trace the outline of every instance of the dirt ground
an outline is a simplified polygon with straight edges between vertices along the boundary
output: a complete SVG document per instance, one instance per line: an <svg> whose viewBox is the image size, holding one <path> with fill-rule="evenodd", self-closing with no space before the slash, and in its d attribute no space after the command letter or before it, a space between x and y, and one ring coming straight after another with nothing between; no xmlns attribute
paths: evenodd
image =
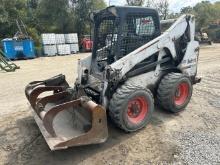
<svg viewBox="0 0 220 165"><path fill-rule="evenodd" d="M35 123L29 108L30 108L24 94L24 87L29 81L45 79L60 73L65 74L69 83L73 84L76 77L77 59L87 56L87 54L82 54L67 56L39 58L33 60L15 61L22 68L13 73L6 73L0 70L0 164L32 164L30 165L51 164L56 165L63 164L67 165L72 164L96 164L98 165L107 164L111 165L116 164L130 164L134 165L143 164L220 164L220 45L201 47L198 74L203 78L201 83L194 86L193 96L190 103L184 112L177 114L170 114L156 107L151 123L145 128L135 133L127 134L114 127L115 126L109 122L109 138L106 143L102 144L71 148L66 150L51 152L39 131L38 127Z"/></svg>

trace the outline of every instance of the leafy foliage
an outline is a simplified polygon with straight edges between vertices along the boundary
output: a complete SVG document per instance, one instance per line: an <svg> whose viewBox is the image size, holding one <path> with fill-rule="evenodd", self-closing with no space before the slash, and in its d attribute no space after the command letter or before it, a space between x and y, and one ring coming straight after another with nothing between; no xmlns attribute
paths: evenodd
<svg viewBox="0 0 220 165"><path fill-rule="evenodd" d="M219 30L220 32L220 2L217 2L213 4L208 1L204 1L200 3L195 4L197 5L193 7L188 6L181 9L181 13L179 14L194 14L196 17L196 30L199 31L208 33L209 35L213 40L220 41ZM215 24L216 24L215 28L210 28L211 25Z"/></svg>
<svg viewBox="0 0 220 165"><path fill-rule="evenodd" d="M77 32L79 36L90 33L90 26L89 13L96 10L102 9L106 7L105 0L0 0L0 39L11 37L17 32L16 19L21 19L27 26L28 33L33 37L38 46L40 43L39 37L41 33L53 32L56 33L62 33ZM213 22L220 22L220 1L213 4L208 1L204 1L197 4L196 6L192 7L189 6L182 8L180 13L168 13L169 4L167 0L127 0L128 5L142 6L146 5L152 7L157 8L160 15L162 19L171 18L175 18L182 14L191 13L196 16L197 24L197 31L204 30L212 35L212 36L217 37L219 36L219 28L212 30L209 29L210 24L213 24Z"/></svg>
<svg viewBox="0 0 220 165"><path fill-rule="evenodd" d="M167 18L169 14L169 4L168 0L158 0L156 1L151 1L154 3L151 3L151 6L157 9L159 14L162 20L163 18L163 20L167 19Z"/></svg>
<svg viewBox="0 0 220 165"><path fill-rule="evenodd" d="M76 32L80 35L84 34L88 34L90 29L89 26L89 13L95 10L98 10L106 7L104 0L0 0L0 39L12 37L18 30L16 26L16 19L21 19L26 24L28 33L34 39L38 46L40 45L40 34L43 33L53 32L56 33L63 33Z"/></svg>
<svg viewBox="0 0 220 165"><path fill-rule="evenodd" d="M0 34L0 38L10 37L11 36L15 33L17 28L16 27L15 20L24 16L25 15L25 11L26 5L24 1L22 0L9 0L11 1L5 0L0 0Z"/></svg>

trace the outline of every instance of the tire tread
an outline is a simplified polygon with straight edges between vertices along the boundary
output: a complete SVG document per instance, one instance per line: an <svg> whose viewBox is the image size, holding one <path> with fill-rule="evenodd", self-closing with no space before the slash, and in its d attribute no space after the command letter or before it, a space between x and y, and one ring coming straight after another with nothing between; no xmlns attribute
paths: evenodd
<svg viewBox="0 0 220 165"><path fill-rule="evenodd" d="M120 112L122 109L123 104L127 97L135 91L140 90L145 90L153 99L153 96L150 90L149 89L145 89L142 87L137 85L133 85L128 83L125 83L125 84L118 88L114 94L113 95L111 101L110 99L109 110L109 114L112 120L116 125L116 126L120 128L126 132L132 132L135 130L131 130L127 129L125 125L121 122L120 117ZM139 129L141 129L140 127Z"/></svg>

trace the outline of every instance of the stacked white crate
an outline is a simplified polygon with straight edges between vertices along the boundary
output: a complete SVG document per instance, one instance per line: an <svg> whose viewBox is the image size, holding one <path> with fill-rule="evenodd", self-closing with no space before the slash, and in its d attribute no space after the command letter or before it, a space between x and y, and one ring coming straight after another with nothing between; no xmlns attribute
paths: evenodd
<svg viewBox="0 0 220 165"><path fill-rule="evenodd" d="M59 55L67 55L71 54L70 45L68 44L61 44L57 45L57 50Z"/></svg>
<svg viewBox="0 0 220 165"><path fill-rule="evenodd" d="M43 46L44 45L52 45L56 44L56 38L54 33L45 33L41 35L42 39Z"/></svg>
<svg viewBox="0 0 220 165"><path fill-rule="evenodd" d="M65 44L65 35L63 34L55 34L56 42L56 44Z"/></svg>
<svg viewBox="0 0 220 165"><path fill-rule="evenodd" d="M70 47L70 45L68 44L66 44L65 39L65 34L56 34L56 39L57 47L58 55L67 55L71 54Z"/></svg>
<svg viewBox="0 0 220 165"><path fill-rule="evenodd" d="M43 50L45 55L50 56L55 56L57 53L57 49L56 45L43 45Z"/></svg>
<svg viewBox="0 0 220 165"><path fill-rule="evenodd" d="M70 34L65 34L65 40L66 44L69 44L71 53L78 53L79 52L78 37L77 33L68 33Z"/></svg>
<svg viewBox="0 0 220 165"><path fill-rule="evenodd" d="M68 33L70 34L65 34L65 42L70 44L73 43L78 43L78 37L77 33Z"/></svg>
<svg viewBox="0 0 220 165"><path fill-rule="evenodd" d="M63 34L47 33L45 33L41 35L42 39L43 49L45 55L50 56L54 56L58 54L59 55L68 55L72 53L76 53L79 52L78 40L78 36L77 33Z"/></svg>
<svg viewBox="0 0 220 165"><path fill-rule="evenodd" d="M79 48L78 43L72 43L74 44L69 44L70 46L71 53L78 53L79 52Z"/></svg>
<svg viewBox="0 0 220 165"><path fill-rule="evenodd" d="M55 56L57 54L56 41L56 35L53 33L45 33L41 35L42 41L43 46L44 54L48 56Z"/></svg>

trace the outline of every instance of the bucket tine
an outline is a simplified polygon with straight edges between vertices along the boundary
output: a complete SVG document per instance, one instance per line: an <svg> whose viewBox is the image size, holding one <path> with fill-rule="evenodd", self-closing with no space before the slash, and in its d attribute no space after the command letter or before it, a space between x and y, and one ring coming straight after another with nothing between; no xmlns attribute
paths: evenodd
<svg viewBox="0 0 220 165"><path fill-rule="evenodd" d="M39 87L33 88L35 89L31 91L29 95L29 100L32 107L35 108L38 96L42 93L44 92L53 91L62 91L63 89L63 87L61 86L47 86L45 87Z"/></svg>
<svg viewBox="0 0 220 165"><path fill-rule="evenodd" d="M69 84L67 82L66 83L65 76L61 74L56 76L55 76L49 79L41 81L34 81L28 84L25 88L25 94L28 100L30 100L30 96L33 91L35 90L41 93L45 91L50 91L59 92L63 91L65 89L69 88ZM40 89L36 90L38 88L41 87ZM41 94L36 94L39 95ZM45 87L45 90L44 89Z"/></svg>
<svg viewBox="0 0 220 165"><path fill-rule="evenodd" d="M38 100L36 104L35 109L38 114L40 113L40 111L44 110L44 109L46 105L47 104L51 102L57 102L65 98L67 98L68 95L69 97L69 92L63 91L65 92L56 93L53 95L47 96L42 98Z"/></svg>
<svg viewBox="0 0 220 165"><path fill-rule="evenodd" d="M44 84L43 81L36 81L29 83L25 88L25 94L27 99L29 100L29 98L30 94L35 87L39 86Z"/></svg>

